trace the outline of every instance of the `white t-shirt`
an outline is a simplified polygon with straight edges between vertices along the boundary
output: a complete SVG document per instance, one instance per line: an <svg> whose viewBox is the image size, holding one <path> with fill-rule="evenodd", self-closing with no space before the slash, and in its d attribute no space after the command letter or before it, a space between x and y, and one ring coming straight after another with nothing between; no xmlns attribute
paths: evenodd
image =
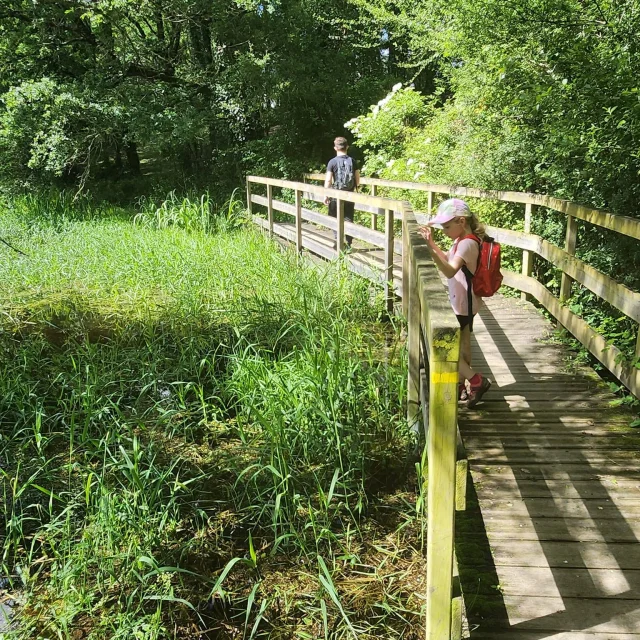
<svg viewBox="0 0 640 640"><path fill-rule="evenodd" d="M467 280L462 267L453 277L448 279L448 286L450 302L456 315L465 316L469 315L468 314ZM470 237L453 243L453 245L447 254L449 261L456 255L462 258L466 266L473 275L476 271L479 257L479 243ZM482 305L482 298L475 295L472 290L472 312L474 316L478 312Z"/></svg>

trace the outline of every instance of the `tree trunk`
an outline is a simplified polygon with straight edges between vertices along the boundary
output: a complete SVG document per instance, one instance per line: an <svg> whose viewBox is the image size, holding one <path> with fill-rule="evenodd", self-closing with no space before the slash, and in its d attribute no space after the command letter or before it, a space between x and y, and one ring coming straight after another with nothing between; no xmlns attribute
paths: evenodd
<svg viewBox="0 0 640 640"><path fill-rule="evenodd" d="M135 142L131 141L132 142L128 142L125 148L127 160L128 165L131 172L135 175L140 175L140 160L139 155L137 150L137 146Z"/></svg>

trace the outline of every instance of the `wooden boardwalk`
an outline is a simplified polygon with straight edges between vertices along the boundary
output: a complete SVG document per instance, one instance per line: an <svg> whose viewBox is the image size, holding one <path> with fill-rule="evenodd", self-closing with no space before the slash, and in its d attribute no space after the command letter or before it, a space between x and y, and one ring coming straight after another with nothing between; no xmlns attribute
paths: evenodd
<svg viewBox="0 0 640 640"><path fill-rule="evenodd" d="M574 364L575 356L553 338L553 327L531 303L498 295L488 300L475 323L473 354L475 367L493 380L494 386L475 410L459 409L459 425L469 461L470 475L467 493L467 510L456 515L456 551L466 614L465 636L480 640L640 640L640 429L629 429L632 413L611 405L615 397L592 369ZM348 257L351 269L376 281L384 264L384 251L357 241ZM302 237L316 256L335 246L332 232L304 222ZM290 241L295 241L295 224L275 223L274 231ZM395 289L400 294L401 265L399 255L394 262Z"/></svg>
<svg viewBox="0 0 640 640"><path fill-rule="evenodd" d="M456 544L470 638L512 640L640 640L640 434L626 426L632 416L610 404L614 397L591 369L567 365L573 358L564 346L551 343L552 326L531 304L499 296L489 299L475 324L474 365L491 377L495 384L475 410L460 409L459 422L473 482L469 487L467 511L458 514Z"/></svg>

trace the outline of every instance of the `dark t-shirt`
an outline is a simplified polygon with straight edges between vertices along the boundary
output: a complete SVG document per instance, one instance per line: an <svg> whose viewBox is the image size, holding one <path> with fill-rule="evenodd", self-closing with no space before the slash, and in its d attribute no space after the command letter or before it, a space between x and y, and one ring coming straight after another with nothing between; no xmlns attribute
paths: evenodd
<svg viewBox="0 0 640 640"><path fill-rule="evenodd" d="M336 180L336 176L339 164L347 162L347 157L351 160L353 168L354 180L355 182L355 172L359 170L357 160L347 155L341 155L333 158L328 162L327 167L327 172L331 172L333 175L334 184Z"/></svg>

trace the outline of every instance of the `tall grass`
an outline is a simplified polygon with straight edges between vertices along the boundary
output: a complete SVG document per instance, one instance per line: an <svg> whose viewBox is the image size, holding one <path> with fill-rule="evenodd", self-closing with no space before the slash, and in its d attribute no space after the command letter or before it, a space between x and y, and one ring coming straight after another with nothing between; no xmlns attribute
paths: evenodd
<svg viewBox="0 0 640 640"><path fill-rule="evenodd" d="M0 233L28 252L28 257L3 253L0 268L0 384L1 570L26 597L18 626L8 638L271 638L410 637L419 633L421 557L414 481L405 457L409 436L403 416L405 368L396 348L398 329L379 323L382 308L368 283L350 276L343 264L311 266L240 223L236 204L226 203L226 222L201 222L217 215L206 198L193 204L170 196L153 216L147 203L139 214L59 197L5 201L0 211Z"/></svg>

